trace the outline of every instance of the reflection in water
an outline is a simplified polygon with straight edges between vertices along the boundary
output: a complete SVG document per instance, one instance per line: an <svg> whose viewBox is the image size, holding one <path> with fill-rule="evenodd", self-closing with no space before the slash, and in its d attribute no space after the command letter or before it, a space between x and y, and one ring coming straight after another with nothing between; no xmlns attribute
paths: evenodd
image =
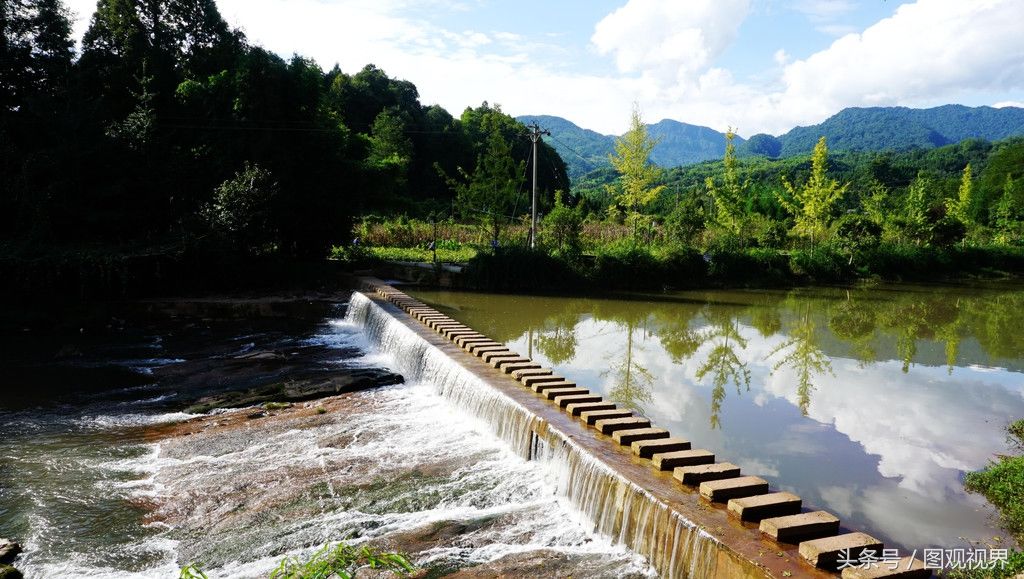
<svg viewBox="0 0 1024 579"><path fill-rule="evenodd" d="M816 326L811 316L810 304L802 304L799 308L803 310L790 332L788 339L771 350L769 357L785 354L771 366L773 373L784 367L791 367L797 374L797 382L798 405L803 415L807 415L812 391L814 387L811 381L812 376L828 373L834 376L830 360L819 347L816 337Z"/></svg>
<svg viewBox="0 0 1024 579"><path fill-rule="evenodd" d="M616 299L526 297L444 292L416 292L420 298L521 351L528 351L530 336L536 334L534 356L569 379L619 403L643 411L652 421L785 489L801 494L808 506L833 510L851 527L869 529L893 545L908 548L967 546L964 541L989 541L1000 535L982 498L963 491L962 473L984 467L994 454L1007 452L1004 426L1024 413L1024 286L1003 284L971 287L878 286L842 289L695 292Z"/></svg>
<svg viewBox="0 0 1024 579"><path fill-rule="evenodd" d="M741 384L749 391L750 387L751 373L746 363L737 355L736 348L743 350L747 348L747 342L740 333L739 320L713 310L707 317L711 324L703 333L704 341L712 345L704 362L697 368L696 375L698 381L704 381L708 375L712 375L712 389L710 426L713 430L720 427L719 415L725 395L725 385L730 382L734 384L739 395Z"/></svg>

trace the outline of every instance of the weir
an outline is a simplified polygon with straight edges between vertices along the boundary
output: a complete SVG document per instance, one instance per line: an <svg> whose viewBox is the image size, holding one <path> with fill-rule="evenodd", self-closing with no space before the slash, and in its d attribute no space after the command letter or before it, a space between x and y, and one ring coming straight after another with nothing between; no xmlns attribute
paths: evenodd
<svg viewBox="0 0 1024 579"><path fill-rule="evenodd" d="M882 544L864 533L841 533L838 519L822 511L802 513L799 498L785 492L768 493L767 483L757 477L741 477L738 468L728 463L717 463L708 451L690 449L690 445L624 410L584 394L575 385L376 279L363 278L364 293L354 292L346 318L363 329L373 343L394 356L406 378L432 383L445 399L484 422L523 459L538 461L556 475L557 492L575 508L595 532L615 540L648 559L661 577L836 577L837 555L846 547L856 556L865 547L877 549L876 556L881 556ZM921 561L904 559L895 570L883 565L870 569L846 568L842 577L929 577Z"/></svg>

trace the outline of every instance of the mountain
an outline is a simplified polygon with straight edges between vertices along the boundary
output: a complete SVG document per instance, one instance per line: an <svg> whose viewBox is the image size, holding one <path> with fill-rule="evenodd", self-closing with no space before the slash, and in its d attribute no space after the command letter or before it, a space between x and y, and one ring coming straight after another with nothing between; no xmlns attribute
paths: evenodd
<svg viewBox="0 0 1024 579"><path fill-rule="evenodd" d="M932 148L959 142L965 139L974 138L996 141L1024 133L1024 109L1012 107L998 108L946 105L927 109L915 109L900 107L846 108L820 124L807 127L797 127L778 138L782 142L781 156L790 156L810 152L819 138L825 135L830 149L860 151L889 150L902 150L914 148Z"/></svg>
<svg viewBox="0 0 1024 579"><path fill-rule="evenodd" d="M553 116L521 116L516 118L525 124L536 123L552 132L548 142L556 149L568 165L570 177L574 178L596 169L609 166L608 156L614 153L615 136L605 135L580 127L565 119ZM651 161L658 165L667 168L723 157L725 145L725 135L712 129L667 119L648 125L649 134L658 141L651 154ZM737 136L735 141L738 146L744 141Z"/></svg>

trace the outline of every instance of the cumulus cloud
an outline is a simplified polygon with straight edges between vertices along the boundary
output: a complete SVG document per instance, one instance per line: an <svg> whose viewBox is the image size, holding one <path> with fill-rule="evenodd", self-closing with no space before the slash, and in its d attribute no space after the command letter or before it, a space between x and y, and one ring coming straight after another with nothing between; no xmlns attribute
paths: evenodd
<svg viewBox="0 0 1024 579"><path fill-rule="evenodd" d="M626 5L610 14L597 24L591 41L600 54L612 54L620 72L654 74L658 80L685 83L697 83L701 73L715 61L733 41L749 9L749 0L693 0L686 2L665 2L657 0L630 0Z"/></svg>

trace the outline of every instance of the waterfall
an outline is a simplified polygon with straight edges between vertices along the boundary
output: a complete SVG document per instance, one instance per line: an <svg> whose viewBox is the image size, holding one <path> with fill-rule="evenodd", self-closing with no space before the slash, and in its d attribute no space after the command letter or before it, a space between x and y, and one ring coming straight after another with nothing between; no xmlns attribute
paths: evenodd
<svg viewBox="0 0 1024 579"><path fill-rule="evenodd" d="M494 433L524 459L536 461L551 474L558 494L577 510L594 532L606 536L647 557L662 577L706 577L715 575L719 544L714 538L670 509L667 505L617 472L518 403L480 379L361 293L353 292L345 319L364 330L372 344L395 358L399 370L407 379L431 384L441 396L488 425Z"/></svg>

